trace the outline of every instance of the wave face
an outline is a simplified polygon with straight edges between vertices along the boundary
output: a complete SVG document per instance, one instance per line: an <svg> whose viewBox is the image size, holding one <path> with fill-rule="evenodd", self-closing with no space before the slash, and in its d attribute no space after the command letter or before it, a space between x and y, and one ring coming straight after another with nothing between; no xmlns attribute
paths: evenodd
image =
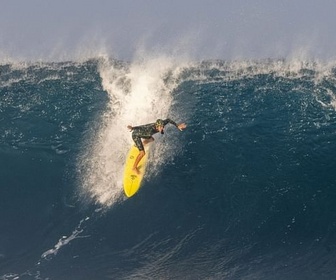
<svg viewBox="0 0 336 280"><path fill-rule="evenodd" d="M161 57L129 63L102 58L79 62L49 62L0 64L0 77L0 175L0 279L335 279L336 245L336 160L336 67L315 62L274 60L256 61L207 61L199 63L184 63ZM139 193L129 200L124 197L122 189L122 175L125 156L133 140L125 126L144 124L166 116L189 125L183 133L167 125L165 136L155 136L156 140L152 145L147 173Z"/></svg>

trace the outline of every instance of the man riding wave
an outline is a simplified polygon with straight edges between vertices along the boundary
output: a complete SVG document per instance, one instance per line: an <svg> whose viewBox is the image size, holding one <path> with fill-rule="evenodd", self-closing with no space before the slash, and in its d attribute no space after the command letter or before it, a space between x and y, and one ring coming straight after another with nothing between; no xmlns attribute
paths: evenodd
<svg viewBox="0 0 336 280"><path fill-rule="evenodd" d="M168 118L164 120L159 119L154 123L147 124L133 127L129 124L127 127L132 133L132 138L135 143L136 147L139 149L139 153L134 163L132 170L134 173L139 174L138 165L142 158L144 157L145 153L144 145L154 141L153 135L159 132L164 135L164 127L169 123L177 127L181 131L186 128L186 124L184 123L179 124Z"/></svg>

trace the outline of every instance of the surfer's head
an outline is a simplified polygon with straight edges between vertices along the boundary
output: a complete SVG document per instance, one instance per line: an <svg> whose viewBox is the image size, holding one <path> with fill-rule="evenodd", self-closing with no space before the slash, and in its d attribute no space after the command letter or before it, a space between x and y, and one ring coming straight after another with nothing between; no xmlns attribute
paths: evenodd
<svg viewBox="0 0 336 280"><path fill-rule="evenodd" d="M155 125L156 129L162 134L164 134L164 130L163 132L164 127L164 123L162 119L157 119Z"/></svg>

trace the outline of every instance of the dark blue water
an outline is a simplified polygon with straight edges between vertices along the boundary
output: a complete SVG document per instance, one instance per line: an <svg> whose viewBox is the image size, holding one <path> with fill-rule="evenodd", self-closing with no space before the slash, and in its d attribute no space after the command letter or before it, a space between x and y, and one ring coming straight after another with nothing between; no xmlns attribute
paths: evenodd
<svg viewBox="0 0 336 280"><path fill-rule="evenodd" d="M0 279L336 279L336 142L336 67L315 62L271 60L261 61L216 61L185 63L156 58L152 60L131 63L102 59L79 62L49 62L0 64ZM151 151L147 176L138 194L129 199L124 198L121 181L125 155L132 141L125 125L149 123L160 117L188 123L188 128L182 133L168 126L164 136L157 136Z"/></svg>

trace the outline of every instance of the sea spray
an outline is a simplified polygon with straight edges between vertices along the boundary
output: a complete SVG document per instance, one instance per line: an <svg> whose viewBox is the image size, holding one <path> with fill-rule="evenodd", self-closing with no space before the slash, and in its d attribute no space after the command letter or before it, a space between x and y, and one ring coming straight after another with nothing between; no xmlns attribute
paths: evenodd
<svg viewBox="0 0 336 280"><path fill-rule="evenodd" d="M180 72L181 66L177 67L171 58L162 57L143 61L136 61L130 64L107 60L101 61L99 71L102 81L102 85L108 96L108 104L105 111L100 118L98 130L87 150L82 156L80 163L85 169L82 179L82 192L98 203L109 206L123 197L122 178L126 154L132 144L131 134L126 125L139 125L154 122L157 118L176 117L170 115L170 109L174 100L172 93L177 84L176 79ZM152 165L157 167L171 155L160 141L156 141L152 151ZM148 173L153 175L155 169Z"/></svg>

